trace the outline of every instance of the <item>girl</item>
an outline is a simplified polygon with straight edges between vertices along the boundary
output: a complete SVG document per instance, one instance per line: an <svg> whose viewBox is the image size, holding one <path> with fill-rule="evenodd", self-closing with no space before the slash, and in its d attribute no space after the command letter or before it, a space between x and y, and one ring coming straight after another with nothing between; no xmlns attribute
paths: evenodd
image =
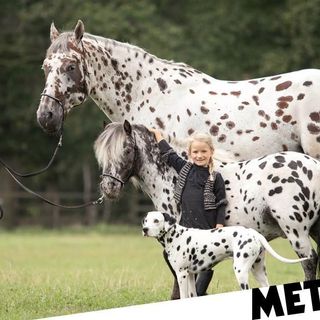
<svg viewBox="0 0 320 320"><path fill-rule="evenodd" d="M183 226L191 228L208 229L224 227L225 217L225 207L227 203L225 192L225 188L224 181L220 173L214 171L213 160L214 147L210 135L201 133L194 134L190 137L188 145L188 159L191 161L186 161L177 154L164 139L160 131L151 128L149 132L153 132L158 143L163 160L175 169L179 175L177 183L174 192L174 197L181 209L181 219L179 223ZM213 274L212 270L200 272L197 278L196 287L198 296L205 295ZM176 293L173 293L173 298L175 298Z"/></svg>

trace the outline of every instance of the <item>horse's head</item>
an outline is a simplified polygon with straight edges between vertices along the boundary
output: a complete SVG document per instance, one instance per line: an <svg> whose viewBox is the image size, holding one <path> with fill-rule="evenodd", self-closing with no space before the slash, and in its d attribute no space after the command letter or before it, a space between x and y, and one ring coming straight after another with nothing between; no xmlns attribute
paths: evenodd
<svg viewBox="0 0 320 320"><path fill-rule="evenodd" d="M43 63L43 68L45 75L46 81L37 112L37 121L46 133L53 134L59 133L62 127L62 123L64 118L71 108L84 102L88 94L88 84L86 81L87 69L85 59L85 51L81 40L84 33L84 24L79 20L73 32L65 32L60 34L52 23L50 32L51 46L48 48L46 57Z"/></svg>
<svg viewBox="0 0 320 320"><path fill-rule="evenodd" d="M104 130L99 136L95 142L94 147L97 160L103 171L102 178L100 185L101 192L109 199L115 199L119 197L122 188L127 181L134 175L134 171L137 160L137 151L136 142L132 128L129 122L125 120L124 124L118 123L111 123L106 126Z"/></svg>

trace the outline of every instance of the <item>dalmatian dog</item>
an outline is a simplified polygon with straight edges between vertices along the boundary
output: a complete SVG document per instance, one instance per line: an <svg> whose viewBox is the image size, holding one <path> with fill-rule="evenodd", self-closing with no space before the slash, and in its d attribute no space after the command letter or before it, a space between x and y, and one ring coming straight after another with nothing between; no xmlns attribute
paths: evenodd
<svg viewBox="0 0 320 320"><path fill-rule="evenodd" d="M269 286L265 268L264 256L266 250L274 257L279 260L286 263L298 263L308 258L294 259L288 259L281 256L275 252L264 237L259 233L253 229L240 226L234 226L208 230L203 230L184 227L176 223L176 219L169 214L158 211L152 211L147 213L142 222L143 231L143 235L156 238L162 245L168 256L169 261L176 274L179 286L181 298L197 297L195 285L195 274L211 268L226 258L233 258L234 262L233 264L236 277L241 289L249 289L248 277L250 269L258 282L261 286Z"/></svg>

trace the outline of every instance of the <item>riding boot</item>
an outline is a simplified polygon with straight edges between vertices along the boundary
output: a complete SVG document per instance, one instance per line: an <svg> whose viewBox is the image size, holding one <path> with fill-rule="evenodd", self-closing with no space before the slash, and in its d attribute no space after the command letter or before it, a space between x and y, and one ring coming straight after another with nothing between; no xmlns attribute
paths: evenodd
<svg viewBox="0 0 320 320"><path fill-rule="evenodd" d="M198 296L202 296L207 294L206 292L211 280L213 276L213 270L207 270L199 273L196 280L196 291Z"/></svg>
<svg viewBox="0 0 320 320"><path fill-rule="evenodd" d="M171 300L173 300L180 299L180 295L179 286L177 280L176 275L168 259L167 253L164 250L163 252L163 256L170 270L174 277L174 282L171 296Z"/></svg>

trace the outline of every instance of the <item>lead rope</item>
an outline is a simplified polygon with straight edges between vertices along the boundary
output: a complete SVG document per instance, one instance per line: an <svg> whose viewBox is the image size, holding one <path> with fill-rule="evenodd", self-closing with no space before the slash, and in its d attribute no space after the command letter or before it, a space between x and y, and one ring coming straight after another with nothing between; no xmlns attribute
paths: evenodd
<svg viewBox="0 0 320 320"><path fill-rule="evenodd" d="M96 200L85 203L80 205L76 205L70 206L62 205L55 203L50 200L49 200L32 190L27 187L18 180L15 175L10 172L6 167L5 169L19 186L29 193L33 195L47 203L51 205L56 206L61 208L70 209L77 209L86 207L92 205L102 204L104 199L104 195L103 195ZM3 215L3 211L1 217L1 211L2 209L0 207L0 219L1 219Z"/></svg>

